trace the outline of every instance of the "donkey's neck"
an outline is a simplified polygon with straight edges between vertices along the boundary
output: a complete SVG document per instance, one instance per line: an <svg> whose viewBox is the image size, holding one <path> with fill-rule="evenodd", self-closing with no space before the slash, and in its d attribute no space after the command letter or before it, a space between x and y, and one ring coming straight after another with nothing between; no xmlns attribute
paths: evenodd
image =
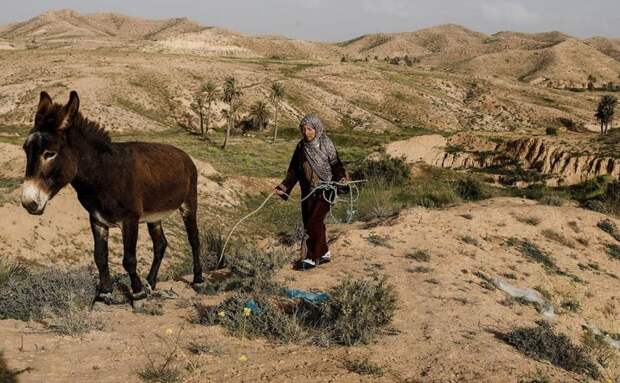
<svg viewBox="0 0 620 383"><path fill-rule="evenodd" d="M119 154L109 138L98 125L79 116L74 123L74 126L70 127L68 139L77 161L77 173L72 184L79 194L79 188L88 188L107 183L109 178L122 164L124 159Z"/></svg>

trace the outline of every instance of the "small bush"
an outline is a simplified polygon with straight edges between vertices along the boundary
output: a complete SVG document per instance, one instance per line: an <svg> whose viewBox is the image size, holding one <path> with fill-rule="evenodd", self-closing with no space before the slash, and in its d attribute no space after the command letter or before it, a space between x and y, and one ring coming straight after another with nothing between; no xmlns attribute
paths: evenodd
<svg viewBox="0 0 620 383"><path fill-rule="evenodd" d="M536 262L541 264L548 270L557 273L561 273L553 258L548 254L540 249L533 243L527 240L520 240L514 237L507 240L506 245L517 248L523 256Z"/></svg>
<svg viewBox="0 0 620 383"><path fill-rule="evenodd" d="M138 370L137 373L141 380L148 383L174 383L180 381L182 376L181 370L176 361L176 355L182 331L179 331L178 336L173 340L171 340L159 337L164 343L158 347L157 352L149 352L144 350L145 355L148 362L146 366Z"/></svg>
<svg viewBox="0 0 620 383"><path fill-rule="evenodd" d="M389 243L389 238L374 234L371 234L366 238L369 243L375 246L380 247L393 248Z"/></svg>
<svg viewBox="0 0 620 383"><path fill-rule="evenodd" d="M421 266L417 266L414 268L407 269L408 272L413 273L428 273L432 271L432 269L427 267Z"/></svg>
<svg viewBox="0 0 620 383"><path fill-rule="evenodd" d="M473 275L481 279L481 281L480 286L488 290L492 291L496 290L496 287L491 278L479 271L477 271L473 273Z"/></svg>
<svg viewBox="0 0 620 383"><path fill-rule="evenodd" d="M488 196L484 189L482 182L472 177L468 177L466 178L457 180L456 185L456 191L460 198L466 201L476 201L484 199L488 197Z"/></svg>
<svg viewBox="0 0 620 383"><path fill-rule="evenodd" d="M103 322L98 319L93 317L91 312L86 307L77 307L76 305L72 305L69 310L61 314L51 314L51 322L49 326L52 330L62 335L74 336L86 333L92 330L103 330Z"/></svg>
<svg viewBox="0 0 620 383"><path fill-rule="evenodd" d="M368 344L374 339L381 329L392 321L396 308L396 302L397 298L393 286L387 284L385 278L375 282L367 280L357 280L347 279L330 291L330 299L327 303L320 306L321 316L320 322L322 326L329 328L330 338L339 344L348 345L354 345L359 343Z"/></svg>
<svg viewBox="0 0 620 383"><path fill-rule="evenodd" d="M407 253L406 258L412 259L419 262L429 262L431 257L430 253L426 250L417 250L412 253Z"/></svg>
<svg viewBox="0 0 620 383"><path fill-rule="evenodd" d="M536 226L540 224L542 220L540 218L532 216L528 217L517 217L517 220L520 222L534 226Z"/></svg>
<svg viewBox="0 0 620 383"><path fill-rule="evenodd" d="M581 199L583 206L591 210L606 214L611 214L620 215L620 181L615 181L606 183L606 179L601 179L597 182L602 185L606 184L604 193L594 193Z"/></svg>
<svg viewBox="0 0 620 383"><path fill-rule="evenodd" d="M10 278L0 285L0 319L41 320L47 315L55 315L61 317L66 313L76 309L86 309L90 304L95 294L96 280L87 270L47 270L43 272L32 273L21 266L10 266Z"/></svg>
<svg viewBox="0 0 620 383"><path fill-rule="evenodd" d="M27 266L21 263L13 262L4 259L0 259L0 286L12 280L25 278L29 274L29 270Z"/></svg>
<svg viewBox="0 0 620 383"><path fill-rule="evenodd" d="M376 160L364 160L352 173L352 179L364 179L386 184L392 186L407 184L411 178L411 169L404 158L397 158L388 156L384 156Z"/></svg>
<svg viewBox="0 0 620 383"><path fill-rule="evenodd" d="M616 244L607 244L606 246L606 250L609 256L614 259L619 260L620 260L620 246Z"/></svg>
<svg viewBox="0 0 620 383"><path fill-rule="evenodd" d="M373 219L384 219L398 214L403 204L396 200L396 195L397 191L384 182L375 180L366 184L362 189L357 204L357 215L361 221L369 221Z"/></svg>
<svg viewBox="0 0 620 383"><path fill-rule="evenodd" d="M478 246L480 245L479 241L475 238L469 235L463 235L458 238L463 242L474 246Z"/></svg>
<svg viewBox="0 0 620 383"><path fill-rule="evenodd" d="M563 301L562 301L560 306L567 311L577 313L581 311L581 304L576 300L572 299L568 299Z"/></svg>
<svg viewBox="0 0 620 383"><path fill-rule="evenodd" d="M261 336L274 341L286 343L294 342L299 343L309 342L325 346L333 343L350 346L360 343L366 344L374 340L381 330L391 322L396 308L396 295L392 286L388 285L384 279L377 281L347 279L329 291L329 300L317 305L312 305L300 300L291 300L280 296L261 293L237 293L219 305L211 307L197 306L198 322L207 325L221 324L233 335L241 337L254 337ZM252 299L261 312L248 312L246 305Z"/></svg>
<svg viewBox="0 0 620 383"><path fill-rule="evenodd" d="M287 253L280 251L271 251L265 252L253 247L239 248L228 259L228 266L230 270L230 276L225 280L221 281L217 287L218 290L227 290L238 289L245 292L279 291L282 287L272 279L279 270L287 264L293 261L295 254Z"/></svg>
<svg viewBox="0 0 620 383"><path fill-rule="evenodd" d="M620 231L618 231L618 227L617 226L614 222L609 219L604 219L600 221L599 221L597 225L598 229L599 228L610 235L615 239L620 242Z"/></svg>
<svg viewBox="0 0 620 383"><path fill-rule="evenodd" d="M609 213L608 207L607 207L603 201L597 200L588 200L583 203L583 207L585 208L596 212L605 214Z"/></svg>
<svg viewBox="0 0 620 383"><path fill-rule="evenodd" d="M219 305L212 307L197 306L198 322L205 325L220 325L227 329L230 334L238 337L252 339L258 337L264 337L273 341L284 343L302 343L308 340L309 336L304 326L305 313L292 306L288 311L279 306L279 302L286 302L277 297L273 297L266 294L260 294L236 293ZM260 309L260 313L248 313L245 306L252 299Z"/></svg>
<svg viewBox="0 0 620 383"><path fill-rule="evenodd" d="M542 204L551 206L555 206L559 207L564 205L566 201L565 200L565 199L559 196L555 195L547 195L540 198L539 202Z"/></svg>
<svg viewBox="0 0 620 383"><path fill-rule="evenodd" d="M344 362L345 367L348 371L356 373L360 375L371 375L379 377L384 375L383 368L365 358L363 359L349 359Z"/></svg>
<svg viewBox="0 0 620 383"><path fill-rule="evenodd" d="M550 229L546 229L542 231L542 234L549 239L567 247L573 249L576 247L574 241L571 240L567 238L563 235L562 234Z"/></svg>
<svg viewBox="0 0 620 383"><path fill-rule="evenodd" d="M568 371L574 372L586 375L594 379L598 379L601 375L599 369L589 356L585 350L579 346L573 344L566 335L556 333L547 322L537 322L537 327L518 327L507 333L499 333L495 335L503 341L511 345L521 352L530 357L540 361L545 360Z"/></svg>
<svg viewBox="0 0 620 383"><path fill-rule="evenodd" d="M604 368L608 368L617 357L615 351L605 340L605 336L602 334L595 334L590 331L585 331L582 335L582 343L586 351L595 358L596 361Z"/></svg>
<svg viewBox="0 0 620 383"><path fill-rule="evenodd" d="M553 136L558 136L558 129L555 127L549 127L547 128L546 129L546 135Z"/></svg>

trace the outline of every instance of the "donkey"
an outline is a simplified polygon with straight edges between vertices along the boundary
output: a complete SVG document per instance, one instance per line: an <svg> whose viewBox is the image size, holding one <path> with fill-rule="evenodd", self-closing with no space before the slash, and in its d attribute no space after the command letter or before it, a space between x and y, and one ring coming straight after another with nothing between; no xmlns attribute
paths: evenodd
<svg viewBox="0 0 620 383"><path fill-rule="evenodd" d="M121 227L123 242L123 265L131 280L132 295L134 300L145 298L150 288L155 288L159 269L167 246L161 220L178 209L182 215L193 256L193 284L204 283L199 255L200 245L196 216L197 210L197 170L191 158L184 152L170 145L138 142L113 143L106 131L96 123L83 117L79 109L79 98L77 92L71 91L67 105L55 104L47 92L41 92L33 127L23 146L27 159L21 199L22 206L31 214L38 215L43 213L48 202L64 187L70 183L76 191L79 202L89 212L91 229L94 239L94 256L100 279L96 299L109 302L113 288L108 265L108 233L110 227ZM138 234L138 225L146 221L153 244L154 257L147 279L148 287L144 286L137 273L136 245Z"/></svg>

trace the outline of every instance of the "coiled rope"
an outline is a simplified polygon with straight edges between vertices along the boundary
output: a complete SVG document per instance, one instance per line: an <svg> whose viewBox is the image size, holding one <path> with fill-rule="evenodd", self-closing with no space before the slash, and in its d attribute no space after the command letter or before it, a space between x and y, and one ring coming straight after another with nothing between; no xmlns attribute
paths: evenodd
<svg viewBox="0 0 620 383"><path fill-rule="evenodd" d="M355 181L338 182L334 181L322 181L305 197L296 201L301 203L312 196L318 191L322 191L322 197L326 202L332 206L339 202L338 187L349 187L349 206L347 209L347 219L346 223L350 223L357 211L353 208L359 197L359 189L357 185L368 180L357 180ZM276 193L275 191L272 191L258 208L246 215L237 222L230 231L226 239L221 251L216 267L218 269L223 259L227 245L232 235L238 226L247 219L259 212ZM296 199L289 194L282 191L282 194L287 196L290 200L295 201ZM333 215L330 208L330 215L334 221L338 221Z"/></svg>

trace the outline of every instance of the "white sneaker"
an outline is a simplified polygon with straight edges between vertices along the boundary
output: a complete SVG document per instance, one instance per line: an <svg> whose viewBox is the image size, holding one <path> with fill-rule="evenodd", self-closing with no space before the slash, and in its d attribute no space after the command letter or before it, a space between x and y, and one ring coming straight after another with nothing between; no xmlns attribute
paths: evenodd
<svg viewBox="0 0 620 383"><path fill-rule="evenodd" d="M306 267L316 267L316 262L310 259L305 259L302 261L302 265Z"/></svg>
<svg viewBox="0 0 620 383"><path fill-rule="evenodd" d="M329 250L327 253L326 253L322 256L321 257L321 261L323 261L327 262L331 261L331 254Z"/></svg>

